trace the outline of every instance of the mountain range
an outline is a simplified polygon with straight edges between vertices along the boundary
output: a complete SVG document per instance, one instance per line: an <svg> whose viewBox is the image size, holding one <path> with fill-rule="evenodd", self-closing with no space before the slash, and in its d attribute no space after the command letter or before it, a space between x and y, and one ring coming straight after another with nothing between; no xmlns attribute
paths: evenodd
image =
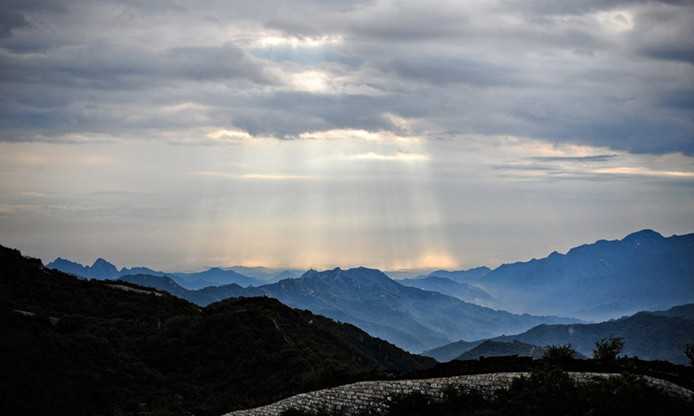
<svg viewBox="0 0 694 416"><path fill-rule="evenodd" d="M227 270L231 270L243 275L250 277L265 283L273 283L281 280L300 277L306 270L304 269L278 268L274 268L257 266L253 267L245 266L233 266L225 269Z"/></svg>
<svg viewBox="0 0 694 416"><path fill-rule="evenodd" d="M433 291L456 297L464 301L481 305L488 305L493 303L493 298L487 292L480 288L464 282L458 282L449 278L439 276L433 274L417 278L405 279L397 280L400 284L411 287L415 287L424 290Z"/></svg>
<svg viewBox="0 0 694 416"><path fill-rule="evenodd" d="M185 288L177 283L174 279L168 276L163 276L136 274L137 275L125 275L118 280L145 287L154 288L165 292L200 306L206 306L216 302L231 298L246 297L260 297L265 296L265 292L253 287L246 288L234 283L218 286L209 286L199 289L191 289Z"/></svg>
<svg viewBox="0 0 694 416"><path fill-rule="evenodd" d="M505 264L493 269L484 266L458 271L436 270L427 274L412 276L416 271L387 272L392 276L409 277L398 281L404 285L442 293L465 301L516 313L571 316L591 321L600 321L630 314L643 310L665 309L675 305L694 302L694 234L665 237L652 230L643 230L628 235L622 240L602 240L573 248L562 254L555 251L544 258ZM298 278L303 274L300 270L236 266L228 268L213 268L197 273L166 273L143 267L117 269L114 265L100 258L91 266L84 266L59 257L47 266L79 276L101 279L112 279L131 274L168 275L184 288L199 289L209 286L220 286L234 283L244 287L262 285L290 278Z"/></svg>
<svg viewBox="0 0 694 416"><path fill-rule="evenodd" d="M256 286L283 279L297 277L301 272L294 269L274 269L258 267L251 268L238 266L228 268L212 267L203 271L190 273L176 272L168 273L141 266L129 268L125 267L119 269L113 264L99 257L90 267L60 257L49 263L46 267L81 277L104 280L109 279L116 279L130 275L170 276L174 281L185 288L193 290L200 289L211 286L219 286L231 284L236 284L243 287Z"/></svg>
<svg viewBox="0 0 694 416"><path fill-rule="evenodd" d="M202 306L230 296L270 296L292 306L306 309L357 325L369 332L412 351L420 351L460 339L484 339L503 334L519 333L539 323L567 323L551 316L570 316L596 322L632 314L639 311L662 309L694 301L694 234L665 237L650 229L628 234L623 240L602 240L570 249L564 254L554 252L545 258L502 265L493 270L485 267L456 271L436 270L420 277L393 281L381 272L364 268L344 270L338 268L322 272L310 271L301 275L295 269L242 268L213 268L197 273L165 273L142 267L120 269L100 258L91 266L84 266L59 258L47 266L80 276L112 279L133 274L167 277L182 288L175 288L166 279L131 281L166 290ZM282 277L291 278L268 283Z"/></svg>
<svg viewBox="0 0 694 416"><path fill-rule="evenodd" d="M236 296L248 297L262 295L275 298L290 306L311 311L343 322L348 322L358 326L374 336L384 339L410 351L420 351L460 338L485 338L499 335L519 332L541 323L567 323L578 322L573 319L548 316L517 315L476 305L436 292L405 286L391 279L381 271L362 267L345 270L339 268L323 271L310 270L299 278L282 280L276 283L250 288L233 287L209 288L198 291L187 291L172 287L172 279L161 276L129 276L122 278L129 282L166 291L202 305L224 297L219 292L228 291Z"/></svg>
<svg viewBox="0 0 694 416"><path fill-rule="evenodd" d="M497 342L520 342L539 346L562 345L569 344L581 354L590 356L597 340L609 337L622 337L624 341L623 354L649 360L665 360L684 365L687 361L684 351L687 344L694 344L694 304L676 306L664 311L640 312L630 316L604 322L591 324L549 325L539 325L525 332L515 335L495 337L490 340ZM455 359L466 359L470 357L469 353L485 341L459 341L422 353L443 362Z"/></svg>
<svg viewBox="0 0 694 416"><path fill-rule="evenodd" d="M589 320L603 320L617 317L643 310L665 309L679 304L694 302L694 234L666 237L652 230L644 230L627 235L623 240L602 240L570 249L565 255L555 252L544 258L521 262L505 264L485 274L478 282L479 286L492 295L497 303L510 311L540 314L553 314L560 313Z"/></svg>
<svg viewBox="0 0 694 416"><path fill-rule="evenodd" d="M435 277L446 278L461 283L474 284L478 282L493 270L485 266L479 266L471 269L454 271L442 270L437 270L428 274L429 277Z"/></svg>
<svg viewBox="0 0 694 416"><path fill-rule="evenodd" d="M20 252L0 246L0 322L4 331L0 341L0 363L2 367L0 411L11 409L10 414L181 414L218 415L232 410L265 404L293 394L366 379L384 379L431 367L435 363L431 359L412 355L386 342L376 339L354 326L288 307L271 298L231 299L202 308L168 294L121 281L84 280L43 266L39 260L22 257Z"/></svg>

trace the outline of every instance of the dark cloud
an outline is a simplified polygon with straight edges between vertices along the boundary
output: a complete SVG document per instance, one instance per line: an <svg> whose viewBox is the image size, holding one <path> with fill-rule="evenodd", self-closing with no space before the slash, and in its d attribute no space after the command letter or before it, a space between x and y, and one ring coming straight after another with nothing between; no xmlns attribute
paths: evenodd
<svg viewBox="0 0 694 416"><path fill-rule="evenodd" d="M265 0L249 3L209 2L204 8L192 2L102 2L47 1L9 2L0 15L0 140L98 132L109 135L155 137L196 128L241 128L253 134L292 138L305 131L345 128L376 130L394 128L383 116L388 113L417 120L414 134L445 131L447 136L474 134L528 136L558 143L579 143L644 153L694 152L694 119L689 94L694 77L691 73L694 5L684 1L516 1L445 3L300 0L290 3ZM596 13L622 11L615 22L634 27L617 33L601 24ZM265 48L257 43L263 36L288 37L288 42ZM338 40L321 46L320 39L326 36ZM170 110L186 102L190 110ZM314 91L304 87L319 84Z"/></svg>
<svg viewBox="0 0 694 416"><path fill-rule="evenodd" d="M562 156L539 156L530 158L530 160L538 161L543 162L574 162L581 163L604 162L609 161L619 157L614 154L601 154L603 155L579 156Z"/></svg>
<svg viewBox="0 0 694 416"><path fill-rule="evenodd" d="M485 87L510 85L516 83L516 74L513 67L506 67L477 60L453 56L446 57L438 56L427 56L417 55L407 58L403 58L387 62L382 65L382 69L388 73L394 73L403 78L440 85L459 83Z"/></svg>
<svg viewBox="0 0 694 416"><path fill-rule="evenodd" d="M0 38L9 37L14 29L25 27L29 26L29 23L22 14L14 12L10 10L4 9L6 10L0 10Z"/></svg>
<svg viewBox="0 0 694 416"><path fill-rule="evenodd" d="M90 87L107 89L140 88L146 85L157 86L162 82L185 79L200 81L221 81L241 78L255 82L266 83L272 82L272 78L259 63L255 61L241 49L231 44L226 44L216 47L189 47L173 48L163 52L151 51L143 48L127 47L116 44L96 43L38 55L26 56L10 53L0 53L0 73L4 82L31 83L39 82L43 83L70 84L76 87Z"/></svg>
<svg viewBox="0 0 694 416"><path fill-rule="evenodd" d="M653 48L647 48L641 51L646 55L656 59L677 61L694 64L694 45L668 45L667 47Z"/></svg>
<svg viewBox="0 0 694 416"><path fill-rule="evenodd" d="M661 102L665 106L684 111L690 111L694 110L694 89L684 89L686 90L677 91L673 92L666 96L662 97Z"/></svg>
<svg viewBox="0 0 694 416"><path fill-rule="evenodd" d="M628 8L641 5L657 3L661 4L678 6L691 5L691 0L576 0L563 2L559 1L545 0L504 0L500 3L506 7L535 14L554 14L559 15L584 14L604 10L613 10L619 8Z"/></svg>
<svg viewBox="0 0 694 416"><path fill-rule="evenodd" d="M546 172L559 171L560 169L555 166L539 164L497 164L492 166L492 170L493 169L500 171L521 171L519 172L528 171L539 171Z"/></svg>

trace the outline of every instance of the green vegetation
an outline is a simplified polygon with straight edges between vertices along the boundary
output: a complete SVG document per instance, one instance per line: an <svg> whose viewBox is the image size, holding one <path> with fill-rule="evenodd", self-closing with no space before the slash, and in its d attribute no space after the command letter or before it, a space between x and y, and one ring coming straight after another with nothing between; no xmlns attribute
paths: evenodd
<svg viewBox="0 0 694 416"><path fill-rule="evenodd" d="M620 337L609 337L607 338L602 338L596 342L593 352L593 357L594 359L606 362L611 362L615 361L622 350L624 346L624 340Z"/></svg>

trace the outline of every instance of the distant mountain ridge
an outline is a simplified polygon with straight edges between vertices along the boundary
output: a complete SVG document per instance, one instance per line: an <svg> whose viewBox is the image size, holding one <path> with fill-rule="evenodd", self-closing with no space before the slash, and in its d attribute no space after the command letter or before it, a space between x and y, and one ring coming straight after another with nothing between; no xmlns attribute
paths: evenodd
<svg viewBox="0 0 694 416"><path fill-rule="evenodd" d="M467 351L471 350L487 340L482 340L468 341L464 340L460 340L447 344L422 352L421 354L435 359L439 362L445 363L456 359Z"/></svg>
<svg viewBox="0 0 694 416"><path fill-rule="evenodd" d="M102 280L116 279L129 275L169 276L180 285L188 289L194 290L212 286L220 286L232 284L236 284L244 287L262 285L263 281L239 273L233 270L214 267L200 272L186 273L175 272L168 273L141 266L130 268L123 267L120 271L116 266L102 258L98 258L91 266L84 266L78 263L62 258L58 258L52 262L48 263L46 267L85 278L90 278Z"/></svg>
<svg viewBox="0 0 694 416"><path fill-rule="evenodd" d="M634 355L645 360L665 360L684 365L687 361L684 351L685 345L694 343L694 304L675 306L665 311L641 312L622 318L593 324L549 325L539 325L521 334L495 337L490 340L509 343L517 341L538 346L542 346L571 344L578 352L586 356L591 356L596 340L614 336L623 337L625 343L623 353L630 356ZM423 355L429 356L443 362L456 358L477 347L483 341L459 341L424 352Z"/></svg>
<svg viewBox="0 0 694 416"><path fill-rule="evenodd" d="M489 304L494 300L487 292L480 288L463 282L458 282L451 279L430 274L424 277L409 279L405 279L397 280L400 284L411 287L415 287L420 289L438 292L447 295L456 297L464 301L481 305Z"/></svg>
<svg viewBox="0 0 694 416"><path fill-rule="evenodd" d="M87 266L59 257L52 262L47 264L48 268L59 270L76 276L100 279L113 279L119 277L120 273L114 265L107 261L101 258L96 259L94 263L90 266ZM148 274L154 274L154 271L150 270Z"/></svg>
<svg viewBox="0 0 694 416"><path fill-rule="evenodd" d="M248 297L260 297L265 296L265 292L253 287L245 288L235 283L218 286L209 286L198 289L187 289L180 285L172 278L168 276L163 276L143 275L140 274L136 275L126 275L117 280L134 284L145 287L149 287L163 291L201 306L207 306L216 302L231 298Z"/></svg>
<svg viewBox="0 0 694 416"><path fill-rule="evenodd" d="M534 345L525 343L515 340L511 342L504 342L491 340L487 340L474 347L460 355L455 359L462 360L475 360L484 357L510 356L515 355L525 357L530 357L536 359L542 358L545 348Z"/></svg>
<svg viewBox="0 0 694 416"><path fill-rule="evenodd" d="M279 268L274 268L257 266L253 267L245 266L233 266L224 269L227 270L232 270L240 274L256 279L265 283L273 283L284 279L301 277L300 276L307 270L303 269Z"/></svg>
<svg viewBox="0 0 694 416"><path fill-rule="evenodd" d="M516 315L464 302L459 299L439 293L405 286L391 279L381 271L361 267L345 270L339 268L323 271L308 270L301 278L283 280L279 282L238 291L238 296L257 296L259 290L266 296L273 297L290 306L311 311L337 320L354 324L365 330L372 335L389 341L411 351L418 351L464 337L481 338L522 331L540 323L561 322L577 322L572 319L540 316ZM132 277L131 282L164 290L163 283L157 287L155 280L138 280ZM196 301L198 294L186 291L183 296L192 301ZM209 292L216 292L221 288L208 288Z"/></svg>
<svg viewBox="0 0 694 416"><path fill-rule="evenodd" d="M493 270L485 266L471 268L472 269L454 271L442 270L437 270L432 272L427 276L434 277L440 277L449 279L461 283L473 284L478 282Z"/></svg>
<svg viewBox="0 0 694 416"><path fill-rule="evenodd" d="M480 279L479 284L503 305L513 311L540 314L554 314L558 312L588 319L606 319L643 310L661 309L694 301L694 234L665 237L652 230L643 230L627 235L623 240L602 240L570 249L566 254L554 252L545 258L501 265Z"/></svg>
<svg viewBox="0 0 694 416"><path fill-rule="evenodd" d="M178 283L186 288L194 290L208 287L229 285L234 284L244 287L258 286L264 283L260 280L243 275L233 270L228 270L217 267L213 267L204 271L189 273L175 273L171 274L172 278Z"/></svg>

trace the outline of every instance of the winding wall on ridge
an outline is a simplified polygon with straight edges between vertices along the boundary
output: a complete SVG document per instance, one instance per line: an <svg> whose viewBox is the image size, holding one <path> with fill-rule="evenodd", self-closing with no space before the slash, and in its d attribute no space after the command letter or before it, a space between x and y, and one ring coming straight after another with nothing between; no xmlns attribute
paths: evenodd
<svg viewBox="0 0 694 416"><path fill-rule="evenodd" d="M310 412L327 411L340 411L347 416L367 410L381 413L388 409L390 401L397 396L418 393L437 399L442 398L445 391L452 388L462 391L476 391L486 396L491 396L501 389L507 389L514 379L523 375L528 376L530 373L515 372L511 373L496 373L415 380L375 381L360 382L296 395L268 405L256 408L231 412L224 416L279 416L283 412L290 409L296 409ZM694 400L694 392L667 381L645 376L643 378L650 384L662 389L669 394ZM579 382L586 382L599 378L619 376L619 374L573 372L569 375Z"/></svg>

